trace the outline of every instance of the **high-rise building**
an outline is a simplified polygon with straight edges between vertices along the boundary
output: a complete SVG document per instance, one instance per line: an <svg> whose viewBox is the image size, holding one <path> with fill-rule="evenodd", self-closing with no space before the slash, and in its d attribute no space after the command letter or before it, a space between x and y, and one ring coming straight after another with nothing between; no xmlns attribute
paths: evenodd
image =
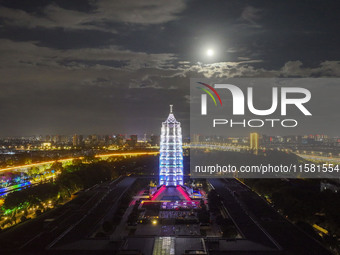
<svg viewBox="0 0 340 255"><path fill-rule="evenodd" d="M151 135L150 142L151 145L154 146L159 146L160 144L160 136L158 135Z"/></svg>
<svg viewBox="0 0 340 255"><path fill-rule="evenodd" d="M116 135L116 143L118 146L122 146L125 142L125 136L121 134L117 134L119 135Z"/></svg>
<svg viewBox="0 0 340 255"><path fill-rule="evenodd" d="M170 112L168 117L165 122L162 122L161 134L160 143L160 154L159 177L159 185L174 186L183 185L183 158L182 139L181 124L176 120L172 111L172 105L170 105Z"/></svg>
<svg viewBox="0 0 340 255"><path fill-rule="evenodd" d="M84 136L80 135L74 134L76 135L73 135L72 139L72 143L74 147L81 146L83 145L83 137Z"/></svg>
<svg viewBox="0 0 340 255"><path fill-rule="evenodd" d="M130 143L131 147L135 147L137 145L137 141L138 139L137 135L130 135Z"/></svg>
<svg viewBox="0 0 340 255"><path fill-rule="evenodd" d="M73 145L74 147L79 146L79 138L77 134L76 134L74 135L73 136L73 140L72 138Z"/></svg>
<svg viewBox="0 0 340 255"><path fill-rule="evenodd" d="M54 137L53 135L53 140L54 144L60 144L61 142L61 136L59 135L55 135Z"/></svg>
<svg viewBox="0 0 340 255"><path fill-rule="evenodd" d="M250 149L255 150L257 151L259 147L259 134L257 133L250 133Z"/></svg>
<svg viewBox="0 0 340 255"><path fill-rule="evenodd" d="M45 142L51 142L51 136L50 135L46 135L45 140Z"/></svg>
<svg viewBox="0 0 340 255"><path fill-rule="evenodd" d="M79 145L81 145L82 147L83 143L83 135L79 135L78 137L78 141Z"/></svg>
<svg viewBox="0 0 340 255"><path fill-rule="evenodd" d="M192 137L192 141L190 142L195 143L199 143L200 139L200 135L198 134L193 134Z"/></svg>

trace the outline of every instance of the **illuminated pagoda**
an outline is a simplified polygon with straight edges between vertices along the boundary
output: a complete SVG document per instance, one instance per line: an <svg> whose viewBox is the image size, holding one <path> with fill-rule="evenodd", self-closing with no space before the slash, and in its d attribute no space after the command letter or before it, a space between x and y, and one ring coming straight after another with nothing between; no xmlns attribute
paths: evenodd
<svg viewBox="0 0 340 255"><path fill-rule="evenodd" d="M165 122L162 122L161 136L160 141L160 153L159 176L159 185L172 186L183 185L183 158L182 139L181 124L176 120L172 111L172 105L170 105L170 112L168 117Z"/></svg>

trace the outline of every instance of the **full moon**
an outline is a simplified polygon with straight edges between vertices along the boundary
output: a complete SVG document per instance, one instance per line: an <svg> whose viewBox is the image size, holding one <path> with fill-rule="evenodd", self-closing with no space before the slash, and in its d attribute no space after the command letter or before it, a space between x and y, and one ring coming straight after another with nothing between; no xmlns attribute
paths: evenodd
<svg viewBox="0 0 340 255"><path fill-rule="evenodd" d="M206 53L208 57L209 56L210 57L214 55L214 53L213 49L208 49Z"/></svg>

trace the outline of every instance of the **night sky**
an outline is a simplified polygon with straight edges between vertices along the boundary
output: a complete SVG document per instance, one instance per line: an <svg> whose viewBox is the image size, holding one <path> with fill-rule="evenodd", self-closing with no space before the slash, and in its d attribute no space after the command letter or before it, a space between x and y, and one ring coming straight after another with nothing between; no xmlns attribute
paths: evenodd
<svg viewBox="0 0 340 255"><path fill-rule="evenodd" d="M58 134L68 134L160 133L160 124L167 116L170 104L174 104L175 115L181 122L186 134L189 129L189 90L190 78L270 77L340 77L340 28L339 1L321 1L307 0L282 1L232 0L228 1L140 0L81 0L49 1L37 0L23 1L9 0L0 2L0 137L8 136ZM206 51L210 48L214 49L214 56L208 58Z"/></svg>

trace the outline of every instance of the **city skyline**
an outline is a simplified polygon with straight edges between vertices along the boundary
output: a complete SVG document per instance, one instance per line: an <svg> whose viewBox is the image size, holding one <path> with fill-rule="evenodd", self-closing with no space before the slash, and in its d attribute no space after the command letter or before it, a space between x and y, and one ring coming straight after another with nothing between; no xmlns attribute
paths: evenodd
<svg viewBox="0 0 340 255"><path fill-rule="evenodd" d="M43 134L23 136L10 136L0 137L0 140L13 139L30 139L40 141L50 141L58 137L71 139L75 136L80 136L84 139L88 138L92 136L96 136L101 139L106 137L115 138L119 136L129 139L133 136L137 136L138 140L141 141L146 139L150 140L152 136L161 136L161 129L158 134L156 133L149 133L139 134L133 133L129 134L125 133L125 134L120 133L100 134L96 133L84 134L79 133L69 134ZM272 137L316 137L339 138L340 135L331 136L326 133L302 133L304 134L296 133L289 134L283 135L276 135L259 131L253 130L252 132L259 133L257 134ZM244 137L248 137L251 132L245 133L242 135L232 135L228 136L220 135L215 134L215 135L193 133L191 136L200 135L198 136L217 137L222 137L229 138L236 137L240 138ZM190 136L189 134L184 138L189 138Z"/></svg>

